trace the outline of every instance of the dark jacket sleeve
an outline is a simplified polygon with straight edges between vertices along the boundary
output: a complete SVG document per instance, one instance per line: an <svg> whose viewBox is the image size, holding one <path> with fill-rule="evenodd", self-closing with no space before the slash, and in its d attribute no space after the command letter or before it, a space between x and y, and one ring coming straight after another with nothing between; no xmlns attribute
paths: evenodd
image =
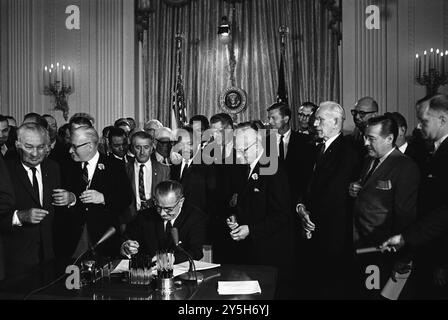
<svg viewBox="0 0 448 320"><path fill-rule="evenodd" d="M113 187L107 189L111 191L104 194L105 205L110 211L118 214L122 214L128 207L132 203L133 197L133 193L131 185L126 173L124 166L114 164L112 173L113 175L110 182L113 184Z"/></svg>
<svg viewBox="0 0 448 320"><path fill-rule="evenodd" d="M10 231L12 228L12 219L14 208L15 201L15 197L12 184L8 170L6 165L2 157L0 155L0 231Z"/></svg>

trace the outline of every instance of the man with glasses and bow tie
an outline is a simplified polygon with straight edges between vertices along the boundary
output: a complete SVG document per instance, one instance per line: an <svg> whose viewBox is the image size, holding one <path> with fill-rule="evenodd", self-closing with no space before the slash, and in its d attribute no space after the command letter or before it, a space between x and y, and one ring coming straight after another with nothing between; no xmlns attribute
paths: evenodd
<svg viewBox="0 0 448 320"><path fill-rule="evenodd" d="M130 223L137 215L141 211L151 208L153 203L155 188L160 182L169 180L170 176L170 167L166 166L151 158L153 147L153 138L149 133L142 131L134 133L131 137L131 147L136 157L126 164L126 171L134 193L133 201L125 215L120 218L121 226Z"/></svg>
<svg viewBox="0 0 448 320"><path fill-rule="evenodd" d="M205 237L206 227L204 213L185 199L182 186L179 182L168 180L158 184L155 189L155 199L153 207L139 213L134 221L128 225L125 235L128 240L124 241L120 248L120 253L128 257L138 253L153 256L160 250L170 250L174 251L175 262L179 263L189 260L187 256L178 250L174 250L174 241L171 232L172 228L177 228L179 239L183 249L189 253L195 261L203 258L203 246L205 243Z"/></svg>
<svg viewBox="0 0 448 320"><path fill-rule="evenodd" d="M94 128L81 127L72 131L70 149L70 153L73 160L62 172L63 182L63 189L54 190L54 202L56 206L66 207L57 218L56 238L57 242L57 253L60 259L76 258L100 239L103 234L111 227L118 228L119 218L132 202L133 193L123 165L119 162L98 153L99 136ZM113 255L113 243L112 239L98 247L98 253L109 256Z"/></svg>
<svg viewBox="0 0 448 320"><path fill-rule="evenodd" d="M46 158L50 141L48 131L37 123L28 123L23 125L17 130L18 138L15 144L20 158L9 160L7 164L12 183L12 192L15 196L15 202L12 210L0 218L0 228L3 238L6 278L30 272L34 268L54 259L53 236L53 223L55 216L55 210L51 191L60 187L60 175L59 166L53 161ZM0 179L7 179L1 175Z"/></svg>

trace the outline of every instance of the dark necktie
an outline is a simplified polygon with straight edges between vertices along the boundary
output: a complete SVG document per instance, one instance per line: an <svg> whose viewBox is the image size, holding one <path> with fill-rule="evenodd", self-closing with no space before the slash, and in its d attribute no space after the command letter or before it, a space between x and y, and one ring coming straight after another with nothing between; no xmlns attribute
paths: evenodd
<svg viewBox="0 0 448 320"><path fill-rule="evenodd" d="M371 168L366 175L363 180L363 183L361 184L365 184L372 175L375 170L378 166L380 162L380 159L376 157Z"/></svg>
<svg viewBox="0 0 448 320"><path fill-rule="evenodd" d="M322 142L318 144L317 147L316 162L316 166L317 164L321 159L325 152L325 144L326 143Z"/></svg>
<svg viewBox="0 0 448 320"><path fill-rule="evenodd" d="M88 170L87 166L88 168L88 162L84 162L82 172L82 178L85 185L85 189L87 189L89 184Z"/></svg>
<svg viewBox="0 0 448 320"><path fill-rule="evenodd" d="M145 165L143 164L140 165L139 176L139 196L141 203L141 205L140 210L144 210L148 208L148 204L146 200L146 196L144 182L144 169Z"/></svg>
<svg viewBox="0 0 448 320"><path fill-rule="evenodd" d="M165 227L165 241L166 249L170 249L172 246L173 242L171 233L172 227L171 221L167 221Z"/></svg>
<svg viewBox="0 0 448 320"><path fill-rule="evenodd" d="M33 191L37 198L40 204L43 205L40 202L40 197L39 186L36 174L37 169L35 167L31 167L30 170L32 171Z"/></svg>
<svg viewBox="0 0 448 320"><path fill-rule="evenodd" d="M282 134L281 137L279 145L279 157L281 161L285 160L284 149L284 143L283 139L284 137Z"/></svg>

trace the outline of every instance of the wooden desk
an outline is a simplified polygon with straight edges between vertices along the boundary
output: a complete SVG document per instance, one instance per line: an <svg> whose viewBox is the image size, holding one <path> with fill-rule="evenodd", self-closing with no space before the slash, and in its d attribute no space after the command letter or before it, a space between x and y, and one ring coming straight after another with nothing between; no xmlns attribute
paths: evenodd
<svg viewBox="0 0 448 320"><path fill-rule="evenodd" d="M45 300L49 299L54 300L189 300L273 300L276 288L277 272L275 268L266 266L224 265L218 268L200 271L204 276L204 281L198 285L176 282L180 289L167 296L162 296L160 292L152 289L148 286L130 285L123 275L112 275L109 281L103 280L93 285L84 287L78 290L68 290L65 286L65 278L51 287L32 296L28 299ZM6 281L0 284L0 299L22 299L32 290L48 284L58 276L51 266L37 270L28 276ZM263 293L254 295L218 295L217 288L218 281L240 281L243 280L258 280Z"/></svg>

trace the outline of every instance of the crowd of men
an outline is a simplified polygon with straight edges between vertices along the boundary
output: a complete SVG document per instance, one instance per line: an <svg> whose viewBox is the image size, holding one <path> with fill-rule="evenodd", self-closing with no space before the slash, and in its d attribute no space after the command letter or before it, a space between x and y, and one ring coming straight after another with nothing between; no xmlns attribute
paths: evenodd
<svg viewBox="0 0 448 320"><path fill-rule="evenodd" d="M115 235L96 248L95 255L114 258L143 254L154 256L158 250L174 249L172 229L177 228L183 248L196 260L203 258L203 245L212 245L214 262L223 264L270 265L278 269L276 298L295 299L376 299L388 280L411 273L400 297L406 299L447 298L448 271L448 146L448 98L445 94L422 99L415 106L419 125L409 134L406 119L397 112L380 115L377 102L371 97L360 98L351 111L356 127L352 133L344 134L345 109L336 102L306 103L292 110L285 103L275 103L267 109L270 124L258 120L236 124L228 114L220 113L208 118L202 115L192 117L189 124L174 132L154 118L139 128L133 118L121 118L98 133L95 129L95 120L89 114L77 114L59 128L53 115L27 114L20 125L10 116L0 116L0 280L15 278L53 262L62 267L74 262L113 227ZM371 265L378 268L380 285L371 287L367 284ZM292 112L297 112L299 130L291 130ZM182 262L188 258L175 250L175 262ZM373 248L370 253L357 254L357 249Z"/></svg>

